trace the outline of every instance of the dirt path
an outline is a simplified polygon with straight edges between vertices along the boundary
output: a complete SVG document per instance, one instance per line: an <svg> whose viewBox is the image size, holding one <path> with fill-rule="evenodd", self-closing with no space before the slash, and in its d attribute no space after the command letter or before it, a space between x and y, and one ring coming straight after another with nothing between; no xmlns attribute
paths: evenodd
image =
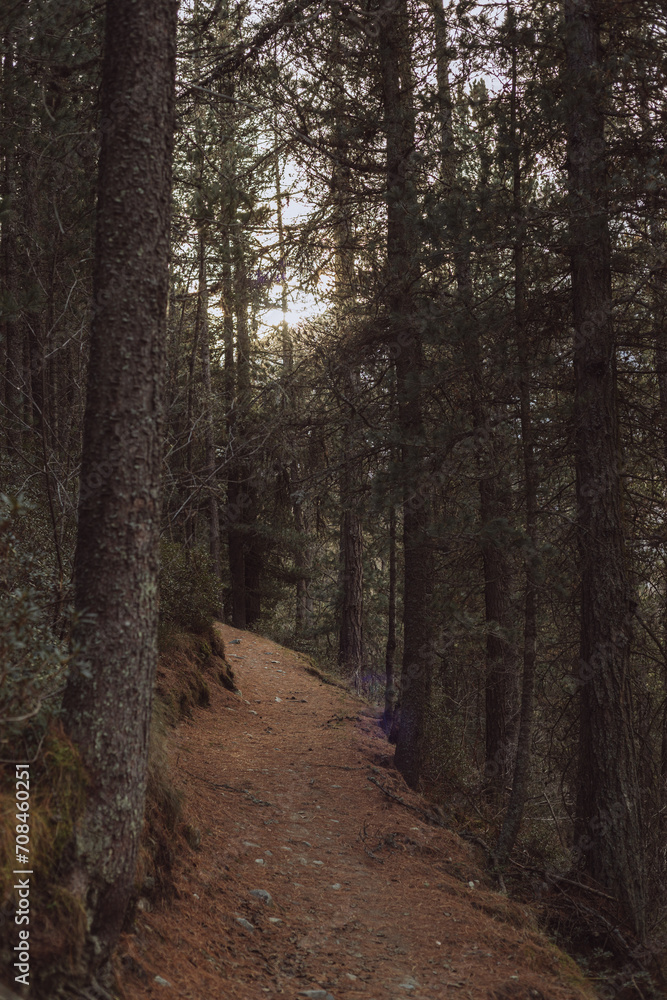
<svg viewBox="0 0 667 1000"><path fill-rule="evenodd" d="M216 1000L273 996L296 998L305 990L315 999L330 994L337 1000L399 1000L406 997L577 1000L585 996L573 965L531 928L530 914L486 888L473 848L388 798L369 777L418 805L389 763L390 749L372 718L360 716L364 704L307 673L299 657L261 637L222 627L228 657L235 670L242 698L217 689L209 709L198 710L194 721L183 723L173 735L171 755L173 778L186 790L193 820L202 831L201 847L181 860L176 876L179 897L163 910L138 914L136 935L125 938L125 990L131 1000L177 997ZM252 890L271 894L269 904Z"/></svg>

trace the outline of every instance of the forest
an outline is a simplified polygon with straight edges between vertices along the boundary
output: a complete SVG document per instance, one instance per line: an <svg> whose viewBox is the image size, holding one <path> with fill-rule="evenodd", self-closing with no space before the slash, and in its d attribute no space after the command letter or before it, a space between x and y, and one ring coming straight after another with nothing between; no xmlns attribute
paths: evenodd
<svg viewBox="0 0 667 1000"><path fill-rule="evenodd" d="M667 13L661 0L195 0L7 0L0 13L0 751L2 759L0 841L1 968L11 968L16 913L16 776L31 765L36 907L76 915L76 945L33 957L32 997L105 996L104 978L132 902L144 817L157 664L179 635L209 636L213 621L268 638L308 657L374 705L406 787L437 803L452 828L474 831L500 887L509 892L513 861L566 878L584 892L576 920L598 920L649 968L667 966Z"/></svg>

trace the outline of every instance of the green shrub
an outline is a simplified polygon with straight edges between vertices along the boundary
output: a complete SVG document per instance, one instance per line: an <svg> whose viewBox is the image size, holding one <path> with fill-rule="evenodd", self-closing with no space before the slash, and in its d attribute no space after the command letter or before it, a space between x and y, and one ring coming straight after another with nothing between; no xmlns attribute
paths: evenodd
<svg viewBox="0 0 667 1000"><path fill-rule="evenodd" d="M222 585L212 572L208 555L198 547L188 551L180 544L162 540L160 551L161 560L160 579L160 621L163 627L199 634L205 633L214 620L221 617Z"/></svg>

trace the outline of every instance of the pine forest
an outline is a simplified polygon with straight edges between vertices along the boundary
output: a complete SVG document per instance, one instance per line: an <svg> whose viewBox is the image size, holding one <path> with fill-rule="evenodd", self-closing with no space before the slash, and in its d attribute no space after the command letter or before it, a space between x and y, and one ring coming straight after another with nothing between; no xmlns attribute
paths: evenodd
<svg viewBox="0 0 667 1000"><path fill-rule="evenodd" d="M667 983L667 8L658 0L157 0L7 0L0 12L0 740L0 997L89 998L308 996L376 1000L404 995L512 1000L593 997L658 999ZM381 765L363 789L418 837L415 817L474 856L490 898L536 913L533 932L563 951L586 988L494 980L460 989L447 969L427 992L427 958L413 958L411 980L390 988L353 970L289 979L279 948L242 988L230 943L251 911L230 911L218 988L174 989L169 975L132 976L139 923L177 904L183 858L207 858L207 828L188 818L193 780L181 773L174 742L215 715L221 746L231 753L234 705L259 727L249 656L261 639L293 666L322 696L346 698L337 726L362 713ZM315 693L270 726L318 753L300 727ZM357 848L373 878L398 841L374 848L364 825ZM259 816L262 786L245 783L240 797ZM267 743L280 776L297 760ZM420 880L436 879L436 862L423 852ZM265 934L283 932L287 918L278 911ZM348 763L322 742L331 768ZM302 946L321 964L325 945ZM461 882L474 899L476 876ZM189 945L168 942L186 960Z"/></svg>

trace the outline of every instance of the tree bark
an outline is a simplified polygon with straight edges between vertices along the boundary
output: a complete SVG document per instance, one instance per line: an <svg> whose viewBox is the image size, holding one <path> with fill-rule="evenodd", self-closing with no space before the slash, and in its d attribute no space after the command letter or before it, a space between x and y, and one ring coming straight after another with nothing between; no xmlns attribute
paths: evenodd
<svg viewBox="0 0 667 1000"><path fill-rule="evenodd" d="M667 243L660 199L654 195L648 199L652 207L650 229L655 259L660 262L652 271L653 275L651 291L653 319L654 360L658 389L661 444L661 460L663 477L667 478L667 265L663 262ZM662 714L660 803L659 820L663 843L667 843L667 659L663 663L663 692L666 699ZM662 648L667 649L667 557L663 553L662 561L663 601L661 627Z"/></svg>
<svg viewBox="0 0 667 1000"><path fill-rule="evenodd" d="M387 637L385 653L385 702L382 723L385 732L390 733L394 715L396 694L394 678L396 647L396 588L397 576L396 553L396 508L392 502L389 511L389 560Z"/></svg>
<svg viewBox="0 0 667 1000"><path fill-rule="evenodd" d="M630 652L634 603L629 584L622 522L616 399L615 345L613 332L610 242L606 207L605 118L605 77L597 16L586 0L565 0L566 90L572 287L574 320L575 427L577 511L577 525L580 559L581 593L579 757L577 783L575 843L582 867L606 889L616 895L640 939L646 927L644 860L636 748L634 742Z"/></svg>
<svg viewBox="0 0 667 1000"><path fill-rule="evenodd" d="M308 524L305 506L298 497L298 474L297 465L295 461L291 465L288 478L293 499L292 508L295 530L300 537L296 542L295 555L295 564L299 574L296 583L295 634L297 638L303 637L307 632L312 622L313 604L309 586L312 567L312 549L308 536Z"/></svg>
<svg viewBox="0 0 667 1000"><path fill-rule="evenodd" d="M511 490L503 473L503 458L499 453L489 423L489 414L485 396L485 377L480 337L476 316L465 220L461 214L465 199L458 176L456 143L454 137L446 18L442 0L430 0L435 44L437 93L440 124L440 185L443 196L449 204L449 231L457 290L456 321L462 332L467 365L471 381L471 406L474 426L490 443L486 454L480 453L480 472L479 489L486 628L487 632L485 688L485 772L487 780L487 792L498 797L505 787L511 771L518 723L518 685L517 654L510 637L514 625L511 601L514 583L512 562L504 537L491 537L493 526L506 520L511 515Z"/></svg>
<svg viewBox="0 0 667 1000"><path fill-rule="evenodd" d="M344 389L350 410L346 417L342 435L340 493L342 510L340 546L342 572L338 661L345 674L352 678L357 689L361 687L364 663L363 620L363 528L359 510L361 489L359 460L356 454L360 435L358 407L360 391L358 366L351 359L342 366ZM354 300L354 250L352 240L352 221L350 217L350 178L348 168L335 164L331 183L335 256L335 278L334 301L339 335L347 339L350 335L347 329ZM334 86L334 106L339 123L343 117L345 105L344 91L337 71ZM339 66L338 37L334 41L334 66ZM335 137L339 149L344 147L339 125Z"/></svg>
<svg viewBox="0 0 667 1000"><path fill-rule="evenodd" d="M248 627L256 623L261 615L261 584L264 567L264 543L258 532L251 527L256 523L258 514L257 491L254 487L248 491L249 503L244 509L245 520L250 527L245 539L244 552L245 593L246 611L246 623Z"/></svg>
<svg viewBox="0 0 667 1000"><path fill-rule="evenodd" d="M250 341L248 332L247 299L247 286L243 244L237 222L232 223L232 237L235 257L234 300L236 319L236 352L234 396L231 421L229 425L232 459L228 484L228 508L231 512L228 528L228 548L232 598L232 625L242 630L247 627L246 578L245 559L246 553L244 523L246 519L245 508L249 499L247 473L242 458L246 420L246 408L249 402L250 384Z"/></svg>
<svg viewBox="0 0 667 1000"><path fill-rule="evenodd" d="M537 471L534 450L535 445L531 406L531 356L526 327L526 287L524 213L522 196L521 133L518 125L517 52L514 44L512 55L511 126L513 170L513 212L516 231L514 250L515 290L514 315L518 355L521 434L526 515L526 530L529 546L525 561L525 586L522 687L518 737L511 792L496 850L496 860L503 865L514 847L519 831L529 790L536 659L539 556L537 545Z"/></svg>
<svg viewBox="0 0 667 1000"><path fill-rule="evenodd" d="M211 560L211 568L217 578L221 579L221 551L216 466L215 439L215 427L213 413L213 399L210 356L210 337L208 323L208 289L205 236L204 231L200 229L199 238L199 256L198 323L200 327L199 339L201 352L205 416L204 432L205 442L205 463L204 472L205 492L208 497L209 552Z"/></svg>
<svg viewBox="0 0 667 1000"><path fill-rule="evenodd" d="M186 501L184 509L183 539L186 550L193 550L196 541L197 491L195 476L195 410L197 367L197 359L200 352L201 322L201 294L198 292L195 322L192 337L188 367L185 425L184 431L186 436L184 452L184 482Z"/></svg>
<svg viewBox="0 0 667 1000"><path fill-rule="evenodd" d="M8 455L15 456L19 453L21 445L22 411L23 406L22 389L23 366L22 362L23 346L18 314L16 291L16 206L15 150L7 143L4 149L3 189L2 194L7 206L3 214L1 234L3 303L2 333L4 367L1 374L3 383L3 400L5 407L5 447ZM7 122L14 119L14 47L11 37L4 37L5 51L2 76L3 96L3 108Z"/></svg>
<svg viewBox="0 0 667 1000"><path fill-rule="evenodd" d="M656 285L653 297L654 305L655 365L659 391L659 406L662 442L662 457L663 475L667 477L667 345L665 341L667 334L667 298L665 294L667 278L667 267L662 267L656 277ZM660 827L667 841L667 660L663 665L663 689L666 699L662 717L661 760L660 818ZM662 563L662 575L664 588L662 622L662 637L663 647L667 649L667 557L663 556Z"/></svg>
<svg viewBox="0 0 667 1000"><path fill-rule="evenodd" d="M295 586L295 637L299 639L304 636L310 625L314 605L309 588L310 574L312 567L312 549L309 542L307 528L307 512L299 494L298 483L298 463L294 459L285 473L288 492L292 499L292 513L295 532L298 536L294 551L294 561L298 574ZM276 149L274 164L281 277L281 353L284 400L287 408L296 407L297 401L292 381L294 366L294 351L287 318L288 306L288 289L286 277L286 248L282 209L281 172L278 145L277 111L274 117L274 134Z"/></svg>
<svg viewBox="0 0 667 1000"><path fill-rule="evenodd" d="M482 550L484 573L485 613L487 634L486 647L485 712L485 741L487 793L499 798L504 792L514 761L518 716L518 687L516 650L512 641L513 618L511 600L514 583L512 562L502 530L498 529L499 537L488 537L493 523L507 519L510 513L510 491L500 467L500 457L492 446L490 459L495 467L490 475L483 474L480 480L480 519L483 533Z"/></svg>
<svg viewBox="0 0 667 1000"><path fill-rule="evenodd" d="M162 391L168 264L176 36L176 4L169 0L109 0L107 5L102 84L102 137L99 169L92 323L75 563L75 607L80 616L74 632L79 654L69 677L62 705L66 730L78 748L89 780L85 808L76 825L67 885L80 899L87 916L83 960L76 977L86 982L108 971L110 957L119 935L132 889L144 808L148 743L157 648L157 597L162 437Z"/></svg>
<svg viewBox="0 0 667 1000"><path fill-rule="evenodd" d="M415 140L415 123L412 97L411 56L407 0L400 0L386 15L379 41L386 137L388 320L389 339L395 356L398 421L401 437L401 474L403 493L404 603L403 625L404 643L400 696L401 707L395 757L396 765L410 786L417 789L422 774L426 723L433 665L433 628L432 611L433 555L429 537L430 511L429 489L422 472L422 455L426 440L422 403L423 347L416 320L419 267L417 252L419 244L418 224L419 212L411 176L411 161Z"/></svg>
<svg viewBox="0 0 667 1000"><path fill-rule="evenodd" d="M44 309L42 305L38 310L24 316L24 341L27 354L26 374L28 422L35 432L36 440L42 437L42 422L44 415ZM25 153L23 174L24 178L24 187L22 212L24 231L38 241L40 234L40 222L37 210L39 185L35 150L29 147ZM36 259L33 267L37 272L38 263Z"/></svg>
<svg viewBox="0 0 667 1000"><path fill-rule="evenodd" d="M339 641L339 664L354 680L356 688L360 688L364 654L363 643L363 539L361 522L355 510L349 507L343 511L341 530L341 547L343 575L341 621Z"/></svg>

